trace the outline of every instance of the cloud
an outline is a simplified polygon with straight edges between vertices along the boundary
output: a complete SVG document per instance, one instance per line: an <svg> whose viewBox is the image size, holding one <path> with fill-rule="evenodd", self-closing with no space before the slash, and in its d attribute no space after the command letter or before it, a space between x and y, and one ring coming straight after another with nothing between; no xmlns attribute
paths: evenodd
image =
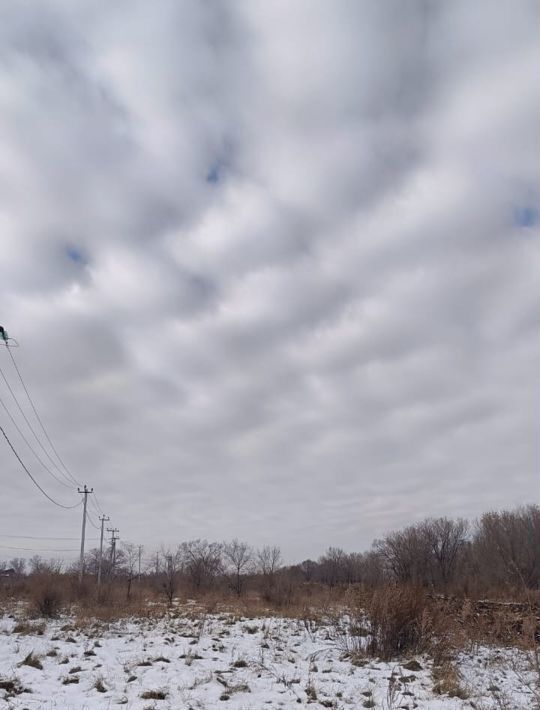
<svg viewBox="0 0 540 710"><path fill-rule="evenodd" d="M16 353L42 415L71 469L94 489L124 539L153 546L201 536L220 539L238 536L257 544L279 543L289 559L318 555L329 544L360 550L386 530L429 515L475 515L488 508L529 502L535 493L535 387L539 348L537 334L540 252L535 69L540 58L535 33L536 3L524 0L505 7L490 3L372 2L236 2L82 3L76 7L49 0L38 7L22 2L10 8L0 30L0 246L2 323L22 345ZM46 506L5 449L1 457L13 499L3 519L7 530L38 534ZM49 534L77 530L79 513L52 512ZM13 378L6 352L0 365ZM10 431L23 457L25 444Z"/></svg>

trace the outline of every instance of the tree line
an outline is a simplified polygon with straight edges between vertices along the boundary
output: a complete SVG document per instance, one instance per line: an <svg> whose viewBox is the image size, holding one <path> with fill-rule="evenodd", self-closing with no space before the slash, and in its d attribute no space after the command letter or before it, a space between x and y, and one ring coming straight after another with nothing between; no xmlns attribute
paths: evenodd
<svg viewBox="0 0 540 710"><path fill-rule="evenodd" d="M286 603L301 588L323 587L333 589L358 585L370 589L394 583L423 586L435 592L470 595L540 588L540 506L528 505L517 509L486 513L473 522L458 518L430 518L391 532L374 542L368 552L350 552L331 546L316 560L307 559L297 564L285 565L279 546L256 548L243 541L215 542L199 539L184 542L173 548L163 548L142 560L139 547L125 542L112 556L107 549L102 558L102 574L107 582L125 583L128 598L135 582L152 584L171 601L180 589L196 594L218 591L240 596L247 592L256 592L269 601ZM9 567L15 576L36 575L45 573L68 574L78 572L78 566L65 567L59 560L47 561L36 555L28 561L16 557L3 567ZM97 575L100 551L93 549L85 555L85 570L88 577Z"/></svg>

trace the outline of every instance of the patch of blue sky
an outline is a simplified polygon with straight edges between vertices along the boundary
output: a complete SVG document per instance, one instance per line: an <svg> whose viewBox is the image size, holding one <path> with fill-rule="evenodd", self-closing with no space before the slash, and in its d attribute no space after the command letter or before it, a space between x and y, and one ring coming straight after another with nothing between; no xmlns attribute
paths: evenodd
<svg viewBox="0 0 540 710"><path fill-rule="evenodd" d="M518 226L524 228L529 228L535 226L539 221L540 215L539 210L531 206L526 205L522 206L514 207L514 223Z"/></svg>
<svg viewBox="0 0 540 710"><path fill-rule="evenodd" d="M211 167L208 172L206 176L206 181L210 183L214 184L218 183L221 177L222 168L222 164L220 161L216 161Z"/></svg>
<svg viewBox="0 0 540 710"><path fill-rule="evenodd" d="M85 265L87 262L81 250L75 246L71 245L66 248L66 253L69 259L76 264Z"/></svg>

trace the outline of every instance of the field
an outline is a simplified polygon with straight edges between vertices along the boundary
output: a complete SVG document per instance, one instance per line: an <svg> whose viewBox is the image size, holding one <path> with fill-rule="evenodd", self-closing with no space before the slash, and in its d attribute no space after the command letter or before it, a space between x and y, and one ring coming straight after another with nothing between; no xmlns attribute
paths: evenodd
<svg viewBox="0 0 540 710"><path fill-rule="evenodd" d="M510 710L529 710L537 705L534 665L528 653L515 649L473 644L458 653L451 664L434 665L433 660L423 655L412 655L386 662L350 651L359 638L351 637L346 619L300 619L265 616L250 617L231 613L208 613L188 603L161 617L117 619L109 622L66 616L55 620L29 619L18 613L4 614L0 622L0 707L37 709L60 708L65 710L125 707L133 710L156 709L220 708L243 709L310 707L317 708L354 708L456 710L463 708Z"/></svg>

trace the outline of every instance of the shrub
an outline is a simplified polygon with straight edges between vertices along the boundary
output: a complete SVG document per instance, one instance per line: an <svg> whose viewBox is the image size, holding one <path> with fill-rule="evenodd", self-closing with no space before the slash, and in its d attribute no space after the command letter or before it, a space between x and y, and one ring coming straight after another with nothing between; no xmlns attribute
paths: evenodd
<svg viewBox="0 0 540 710"><path fill-rule="evenodd" d="M406 587L388 587L374 592L367 605L366 611L370 624L370 633L367 645L367 651L386 660L408 653L416 653L426 651L433 636L433 628L432 619L428 611L427 599L423 590L418 588Z"/></svg>
<svg viewBox="0 0 540 710"><path fill-rule="evenodd" d="M54 618L58 617L62 609L64 599L59 584L52 578L47 577L42 579L37 580L31 591L31 605L34 613L42 617L49 618Z"/></svg>

